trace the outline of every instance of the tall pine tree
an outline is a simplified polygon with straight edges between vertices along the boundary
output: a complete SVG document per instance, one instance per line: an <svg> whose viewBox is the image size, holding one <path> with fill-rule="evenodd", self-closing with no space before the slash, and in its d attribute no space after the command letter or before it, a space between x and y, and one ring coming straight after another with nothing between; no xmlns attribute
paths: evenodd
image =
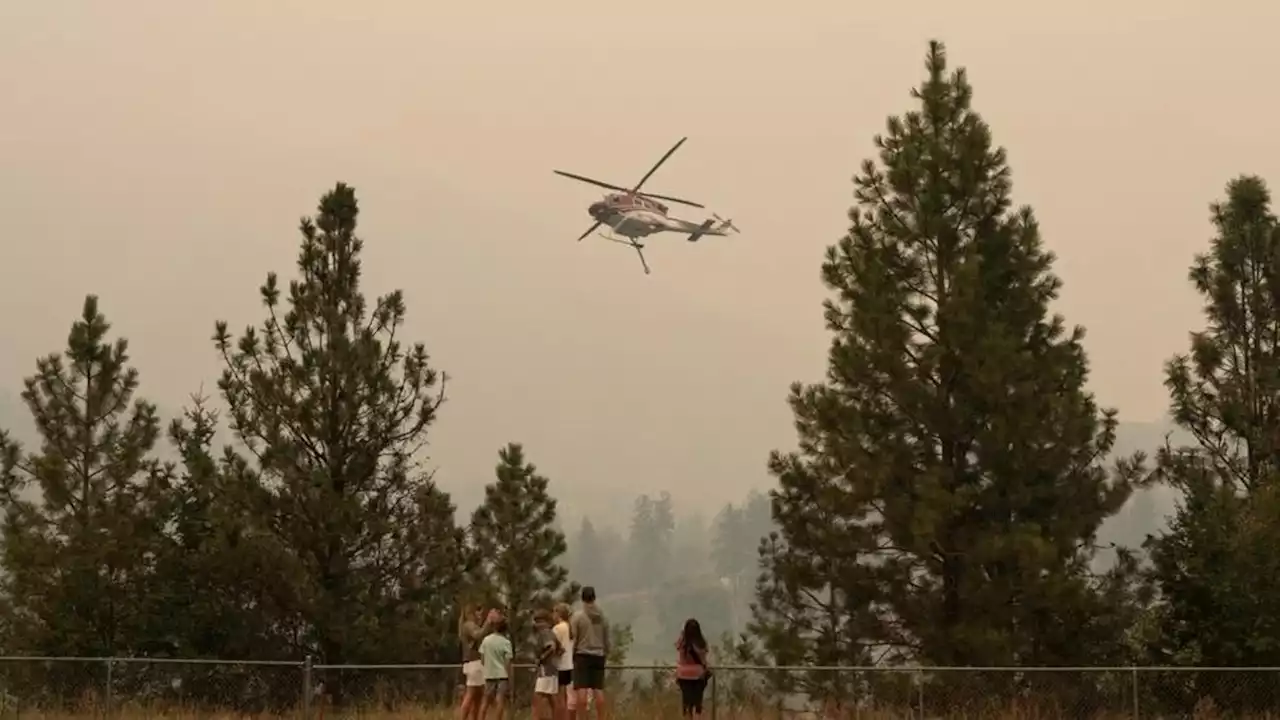
<svg viewBox="0 0 1280 720"><path fill-rule="evenodd" d="M161 547L168 474L151 456L161 432L155 405L135 397L139 382L137 370L130 366L126 339L110 339L110 325L99 309L97 297L88 296L79 320L72 325L65 351L39 359L36 374L26 380L22 397L31 413L42 443L37 451L28 453L0 435L0 494L5 505L3 558L4 592L13 615L6 647L14 654L61 656L127 656L145 646L150 625L144 600L154 592L154 559Z"/></svg>
<svg viewBox="0 0 1280 720"><path fill-rule="evenodd" d="M1086 389L1087 365L1080 328L1070 330L1048 310L1060 287L1030 208L1012 209L1010 175L1004 151L993 146L989 128L971 108L972 91L964 71L948 72L943 45L930 43L924 83L913 93L918 109L888 120L886 134L877 137L878 161L866 161L856 176L850 231L826 253L821 276L833 295L823 306L832 340L825 383L791 389L800 449L770 459L780 486L774 493L781 556L766 555L764 586L819 599L839 615L832 620L815 617L827 608L769 607L770 594L761 595L761 626L800 616L867 634L862 644L845 635L843 661L860 662L868 643L888 643L916 661L949 665L1062 665L1114 660L1127 616L1110 584L1127 578L1096 578L1089 572L1096 529L1129 497L1136 473L1130 461L1111 474L1101 463L1115 442L1115 412L1100 410ZM870 610L881 622L865 621Z"/></svg>
<svg viewBox="0 0 1280 720"><path fill-rule="evenodd" d="M1267 564L1267 553L1258 554L1280 528L1276 492L1280 492L1280 305L1280 224L1272 211L1269 191L1261 178L1245 176L1228 183L1225 201L1212 205L1212 222L1216 232L1209 251L1196 257L1188 276L1205 301L1206 329L1192 334L1190 353L1172 358L1165 368L1174 421L1195 438L1192 447L1168 448L1159 455L1160 474L1184 496L1167 531L1151 541L1154 578L1160 591L1159 616L1162 630L1152 648L1157 662L1181 662L1215 666L1268 665L1280 662L1280 595Z"/></svg>
<svg viewBox="0 0 1280 720"><path fill-rule="evenodd" d="M579 529L574 541L571 571L576 580L585 584L600 584L609 573L609 559L605 554L601 536L597 532L595 526L588 517L584 516L581 521Z"/></svg>
<svg viewBox="0 0 1280 720"><path fill-rule="evenodd" d="M656 587L667 578L670 565L671 544L675 528L673 502L669 493L663 492L655 499L646 494L638 497L634 503L628 544L631 576L626 590Z"/></svg>
<svg viewBox="0 0 1280 720"><path fill-rule="evenodd" d="M326 663L444 660L456 652L454 603L463 573L465 536L454 520L455 506L423 467L422 449L443 398L443 378L432 366L422 343L406 346L400 338L406 313L403 295L397 290L368 303L361 289L361 239L356 235L358 210L354 189L340 183L321 199L316 217L302 219L297 279L290 283L286 302L274 272L260 289L266 320L233 339L224 321L217 324L215 343L226 364L219 385L229 408L230 426L250 457L226 468L235 496L244 496L244 520L268 532L290 560L279 577L295 600L280 622L302 621L307 645ZM334 677L328 686L341 694Z"/></svg>
<svg viewBox="0 0 1280 720"><path fill-rule="evenodd" d="M511 443L499 451L499 462L495 470L496 480L485 487L485 501L474 512L471 522L471 536L480 564L506 610L512 639L518 646L529 640L532 630L532 614L539 605L549 606L568 579L568 571L560 564L566 549L565 538L555 524L557 501L549 494L549 480L536 472L536 467L527 461L521 444Z"/></svg>

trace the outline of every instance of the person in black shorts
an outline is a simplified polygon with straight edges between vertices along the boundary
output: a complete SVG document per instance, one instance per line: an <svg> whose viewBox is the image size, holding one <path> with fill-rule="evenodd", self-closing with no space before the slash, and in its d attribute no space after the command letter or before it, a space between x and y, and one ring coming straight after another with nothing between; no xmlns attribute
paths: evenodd
<svg viewBox="0 0 1280 720"><path fill-rule="evenodd" d="M682 714L687 717L703 715L703 698L711 673L709 665L709 647L703 635L699 622L693 618L688 618L676 643L677 657L676 676L682 699Z"/></svg>
<svg viewBox="0 0 1280 720"><path fill-rule="evenodd" d="M585 586L581 592L582 608L572 615L569 622L571 639L573 643L573 662L572 679L576 702L576 717L586 718L590 701L595 706L599 720L608 720L608 710L604 689L606 660L610 647L609 628L604 615L596 604L596 592L593 586Z"/></svg>
<svg viewBox="0 0 1280 720"><path fill-rule="evenodd" d="M557 660L558 681L557 712L556 717L565 720L571 717L573 710L576 706L572 690L573 648L570 633L569 620L573 612L567 603L558 603L554 609L556 623L553 628L553 632L562 649L562 654Z"/></svg>

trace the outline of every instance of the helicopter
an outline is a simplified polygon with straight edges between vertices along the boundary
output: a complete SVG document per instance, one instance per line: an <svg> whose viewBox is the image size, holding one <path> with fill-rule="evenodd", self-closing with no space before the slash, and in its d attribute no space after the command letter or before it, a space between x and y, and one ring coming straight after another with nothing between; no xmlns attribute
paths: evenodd
<svg viewBox="0 0 1280 720"><path fill-rule="evenodd" d="M684 199L639 191L644 184L686 141L687 137L680 139L632 188L628 189L580 175L554 169L555 174L607 189L617 191L588 206L588 212L595 222L578 238L579 242L594 232L602 225L608 226L612 233L598 233L603 239L632 247L637 253L645 273L650 275L650 269L643 254L644 245L639 240L658 232L669 232L688 235L688 242L695 242L707 235L722 236L739 231L732 222L712 213L712 218L699 222L680 219L669 215L669 208L662 201L705 209L704 205Z"/></svg>

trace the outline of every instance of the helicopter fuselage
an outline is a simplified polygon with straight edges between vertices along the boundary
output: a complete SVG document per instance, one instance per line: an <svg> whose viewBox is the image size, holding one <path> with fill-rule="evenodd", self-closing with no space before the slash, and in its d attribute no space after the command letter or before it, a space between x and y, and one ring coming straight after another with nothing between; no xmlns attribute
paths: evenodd
<svg viewBox="0 0 1280 720"><path fill-rule="evenodd" d="M615 194L607 196L601 201L592 204L587 210L593 219L612 228L616 234L632 239L642 238L663 231L686 233L698 232L709 235L725 235L721 229L703 228L699 224L669 216L665 205L640 195Z"/></svg>
<svg viewBox="0 0 1280 720"><path fill-rule="evenodd" d="M618 234L630 238L641 238L670 228L667 216L652 210L636 208L622 208L612 207L605 203L596 203L591 206L589 213L593 218L610 227Z"/></svg>

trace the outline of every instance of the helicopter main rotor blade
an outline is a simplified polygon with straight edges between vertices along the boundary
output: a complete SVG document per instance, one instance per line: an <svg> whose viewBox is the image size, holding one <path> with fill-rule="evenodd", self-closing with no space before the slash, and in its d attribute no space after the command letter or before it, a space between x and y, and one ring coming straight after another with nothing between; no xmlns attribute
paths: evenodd
<svg viewBox="0 0 1280 720"><path fill-rule="evenodd" d="M631 190L630 192L634 193L638 191L643 184L662 166L687 139L687 136L679 140L640 180Z"/></svg>
<svg viewBox="0 0 1280 720"><path fill-rule="evenodd" d="M586 230L577 240L580 242L588 236L598 228L602 223L597 221Z"/></svg>
<svg viewBox="0 0 1280 720"><path fill-rule="evenodd" d="M625 193L629 191L625 188L610 184L580 175L557 170L553 170L554 173L568 178L573 179L600 187Z"/></svg>
<svg viewBox="0 0 1280 720"><path fill-rule="evenodd" d="M635 193L644 197L681 204L697 208L701 208L705 209L704 205L691 201L686 200L679 198L643 192Z"/></svg>

